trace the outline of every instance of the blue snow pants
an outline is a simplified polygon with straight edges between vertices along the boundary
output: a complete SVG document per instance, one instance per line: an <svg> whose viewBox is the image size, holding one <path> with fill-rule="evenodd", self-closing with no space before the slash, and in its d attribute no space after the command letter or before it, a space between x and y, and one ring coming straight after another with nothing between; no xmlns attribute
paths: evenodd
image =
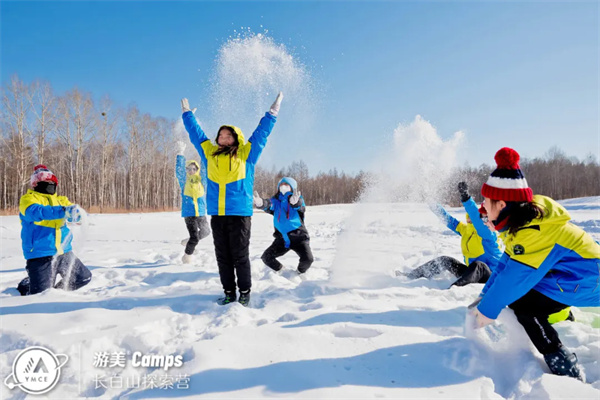
<svg viewBox="0 0 600 400"><path fill-rule="evenodd" d="M52 287L62 288L66 290L76 290L84 286L90 282L92 275L91 271L71 252L54 257L50 256L37 258L27 260L26 268L29 279L29 294L36 294ZM62 279L55 287L54 284L57 274L61 275Z"/></svg>

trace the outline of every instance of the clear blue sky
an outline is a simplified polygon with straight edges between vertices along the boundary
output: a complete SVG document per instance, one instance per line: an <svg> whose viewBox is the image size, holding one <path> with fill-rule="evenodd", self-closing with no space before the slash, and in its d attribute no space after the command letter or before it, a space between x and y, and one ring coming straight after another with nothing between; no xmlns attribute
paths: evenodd
<svg viewBox="0 0 600 400"><path fill-rule="evenodd" d="M250 27L255 33L267 29L276 42L285 44L308 68L324 94L314 128L320 139L300 144L277 162L279 167L300 159L307 160L311 174L334 167L353 173L372 164L398 124L412 121L418 113L431 122L445 139L458 130L465 130L468 141L460 160L475 165L493 162L493 153L502 146L514 147L525 157L542 156L551 146L558 146L569 155L580 157L600 152L599 123L599 7L597 2L366 2L205 2L199 1L177 2L61 2L1 1L1 79L4 84L15 72L24 80L47 79L59 94L76 85L98 97L108 93L119 105L137 104L142 111L174 119L180 117L179 98L209 91L206 87L218 49L239 27Z"/></svg>

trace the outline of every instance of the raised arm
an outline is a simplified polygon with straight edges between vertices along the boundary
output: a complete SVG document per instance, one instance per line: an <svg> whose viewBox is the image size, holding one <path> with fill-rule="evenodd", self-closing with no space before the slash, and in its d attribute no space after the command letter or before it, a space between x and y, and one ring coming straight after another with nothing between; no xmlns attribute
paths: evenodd
<svg viewBox="0 0 600 400"><path fill-rule="evenodd" d="M482 239L491 241L496 242L497 238L496 234L483 222L480 216L479 211L475 202L470 196L466 201L463 202L463 205L473 224L475 228L477 233Z"/></svg>
<svg viewBox="0 0 600 400"><path fill-rule="evenodd" d="M283 93L279 92L278 96L270 108L269 112L265 113L265 116L261 118L259 125L248 140L251 144L250 152L247 161L251 163L256 163L266 144L267 139L271 132L277 119L277 116L280 109L280 105L283 97Z"/></svg>
<svg viewBox="0 0 600 400"><path fill-rule="evenodd" d="M269 199L264 199L259 196L258 192L254 191L253 201L254 205L255 208L260 209L268 213L273 215L274 214L274 210L272 210L271 204L271 200Z"/></svg>
<svg viewBox="0 0 600 400"><path fill-rule="evenodd" d="M176 157L176 177L182 190L183 190L186 182L186 166L185 164L186 160L184 156L185 147L186 147L185 143L181 141L177 143L178 149L178 153Z"/></svg>
<svg viewBox="0 0 600 400"><path fill-rule="evenodd" d="M428 206L434 214L444 223L445 223L447 227L456 233L462 235L461 230L462 232L461 226L462 224L458 220L453 217L439 204L433 204Z"/></svg>
<svg viewBox="0 0 600 400"><path fill-rule="evenodd" d="M189 105L187 98L181 99L182 113L183 111L182 117L185 128L189 135L190 140L196 148L199 153L203 154L203 150L201 144L209 139L201 128L196 119L194 115L194 111L190 110Z"/></svg>
<svg viewBox="0 0 600 400"><path fill-rule="evenodd" d="M201 183L204 189L205 196L206 196L207 188L207 169L205 163L201 168L200 175L201 179Z"/></svg>

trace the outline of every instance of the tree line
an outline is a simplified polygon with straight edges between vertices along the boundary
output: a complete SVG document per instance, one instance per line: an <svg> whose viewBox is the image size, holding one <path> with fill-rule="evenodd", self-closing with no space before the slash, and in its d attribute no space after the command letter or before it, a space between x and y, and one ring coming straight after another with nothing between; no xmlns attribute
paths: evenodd
<svg viewBox="0 0 600 400"><path fill-rule="evenodd" d="M292 177L298 182L300 190L307 204L314 205L350 203L358 200L361 194L366 187L367 181L365 173L361 172L355 175L350 175L343 172L338 172L336 168L328 172L320 172L314 176L310 176L308 166L302 161L294 161L291 165L285 168L279 169L274 168L269 171L258 166L255 173L254 189L264 198L269 197L275 194L279 180L284 177Z"/></svg>
<svg viewBox="0 0 600 400"><path fill-rule="evenodd" d="M0 187L0 210L14 210L18 205L20 196L29 188L29 180L34 164L45 164L57 175L59 182L59 194L65 195L85 208L96 211L137 210L157 210L177 207L179 200L179 187L174 178L174 121L144 113L134 105L124 108L116 107L108 96L96 102L90 93L74 88L59 96L55 95L50 83L38 81L27 85L15 75L2 89L0 136L0 168L3 178Z"/></svg>
<svg viewBox="0 0 600 400"><path fill-rule="evenodd" d="M135 105L124 107L116 106L107 95L97 102L90 93L74 88L61 95L55 94L50 84L42 81L24 82L14 75L2 88L0 110L0 170L3 178L0 184L0 209L4 212L17 212L19 199L29 187L29 180L34 164L46 164L59 178L59 192L91 212L175 210L180 206L180 189L175 177L175 163L176 121L144 113ZM521 166L530 185L536 193L546 194L556 199L600 195L600 166L594 156L582 161L566 155L559 149L553 148L544 157L522 161ZM334 170L311 175L304 161L296 161L284 168L267 170L258 165L255 172L255 189L264 197L274 194L278 181L284 176L294 177L299 183L306 202L311 205L349 203L358 200L371 181L369 174L363 172L353 175ZM445 203L458 205L455 184L462 179L468 182L476 199L480 201L478 190L494 168L486 164L479 167L464 167L456 169L442 195Z"/></svg>
<svg viewBox="0 0 600 400"><path fill-rule="evenodd" d="M582 161L575 157L570 157L563 151L557 147L552 147L543 156L532 159L522 159L519 164L528 184L533 190L534 194L542 194L557 200L581 197L600 196L600 165L596 157L591 154ZM443 198L447 200L447 204L460 205L456 187L456 182L463 181L468 183L471 194L478 203L483 200L479 190L496 166L483 164L478 167L463 167L456 170L452 175L452 184L443 192Z"/></svg>

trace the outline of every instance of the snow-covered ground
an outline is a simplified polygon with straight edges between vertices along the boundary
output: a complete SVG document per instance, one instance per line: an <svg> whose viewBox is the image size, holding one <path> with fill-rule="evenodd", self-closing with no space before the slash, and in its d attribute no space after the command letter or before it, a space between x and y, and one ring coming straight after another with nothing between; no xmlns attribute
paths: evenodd
<svg viewBox="0 0 600 400"><path fill-rule="evenodd" d="M17 216L2 217L0 227L0 324L0 374L3 381L11 373L12 363L22 349L36 345L70 356L57 387L45 396L58 399L101 398L105 399L188 398L339 398L566 399L600 399L600 319L596 309L573 309L578 322L562 322L555 325L564 343L576 353L587 376L587 385L571 378L552 376L509 310L502 313L496 328L475 332L465 328L466 306L479 294L481 284L449 289L451 275L413 281L395 276L395 270L407 271L434 257L443 254L460 258L460 238L445 228L423 204L363 204L308 207L306 218L316 262L303 279L295 274L297 258L293 253L282 258L287 269L281 274L272 273L260 260L261 253L272 241L272 216L258 212L253 218L250 253L253 271L252 307L216 305L215 299L222 293L211 238L200 242L194 265L181 265L182 241L188 234L178 213L90 215L85 226L75 228L75 253L94 272L92 283L75 293L53 290L30 297L20 297L14 287L26 275L20 247L20 225ZM576 223L600 241L600 197L563 201ZM132 362L133 354L183 355L183 367L170 369L135 367ZM25 393L1 384L0 398L25 399ZM465 218L461 209L450 210L458 218ZM111 358L106 368L101 362L103 354ZM120 353L124 354L125 368L119 365Z"/></svg>

